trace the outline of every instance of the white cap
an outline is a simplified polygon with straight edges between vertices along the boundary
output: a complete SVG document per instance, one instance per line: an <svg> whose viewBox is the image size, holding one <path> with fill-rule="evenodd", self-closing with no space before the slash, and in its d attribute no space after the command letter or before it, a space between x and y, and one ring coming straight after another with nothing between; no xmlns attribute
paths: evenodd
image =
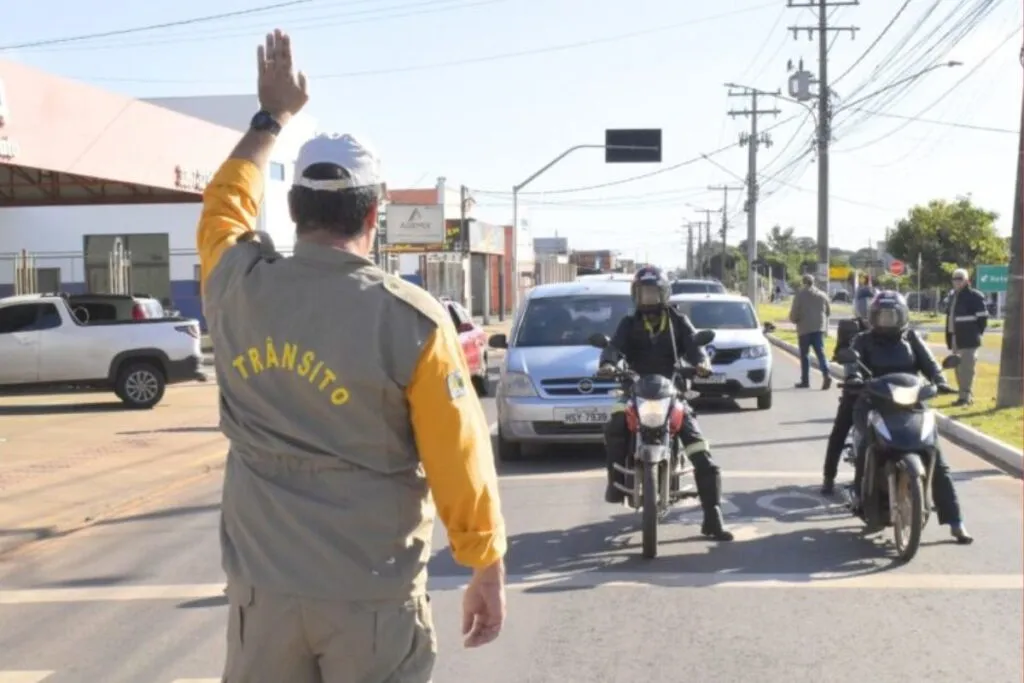
<svg viewBox="0 0 1024 683"><path fill-rule="evenodd" d="M379 159L372 149L351 135L321 134L307 141L299 151L295 166L294 185L316 190L336 191L347 189L374 187L383 190ZM350 176L346 179L314 180L303 177L305 172L311 166L320 163L330 163L344 168Z"/></svg>
<svg viewBox="0 0 1024 683"><path fill-rule="evenodd" d="M968 272L965 269L959 268L954 270L951 277L955 280L958 279L969 280Z"/></svg>

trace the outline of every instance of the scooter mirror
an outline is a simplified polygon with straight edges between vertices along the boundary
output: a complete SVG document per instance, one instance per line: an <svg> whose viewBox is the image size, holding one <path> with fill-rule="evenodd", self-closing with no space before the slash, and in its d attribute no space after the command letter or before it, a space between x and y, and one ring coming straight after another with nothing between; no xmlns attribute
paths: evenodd
<svg viewBox="0 0 1024 683"><path fill-rule="evenodd" d="M714 340L716 335L714 330L701 330L695 335L694 340L695 343L700 346L705 346L709 344Z"/></svg>
<svg viewBox="0 0 1024 683"><path fill-rule="evenodd" d="M599 333L595 333L588 337L588 344L598 348L606 348L609 344L610 340L606 335Z"/></svg>
<svg viewBox="0 0 1024 683"><path fill-rule="evenodd" d="M847 348L843 348L836 353L836 360L843 364L853 364L858 362L860 356L853 349Z"/></svg>
<svg viewBox="0 0 1024 683"><path fill-rule="evenodd" d="M944 358L941 365L943 369L953 369L957 367L961 364L961 358L955 355L951 355Z"/></svg>

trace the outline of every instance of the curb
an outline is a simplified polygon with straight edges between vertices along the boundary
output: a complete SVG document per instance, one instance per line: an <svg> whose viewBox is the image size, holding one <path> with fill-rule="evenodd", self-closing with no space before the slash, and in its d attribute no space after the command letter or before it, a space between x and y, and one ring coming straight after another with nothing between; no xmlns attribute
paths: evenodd
<svg viewBox="0 0 1024 683"><path fill-rule="evenodd" d="M227 452L225 447L198 457L185 467L181 476L172 478L168 481L149 490L124 499L94 514L88 514L88 509L83 509L74 521L67 521L67 515L55 515L37 522L38 526L48 528L49 532L42 536L29 533L0 537L0 560L5 560L18 551L30 550L43 545L48 541L62 538L97 525L107 520L119 517L136 510L155 500L165 497L206 478L210 473L224 468Z"/></svg>
<svg viewBox="0 0 1024 683"><path fill-rule="evenodd" d="M1005 443L991 437L936 410L936 421L940 435L972 452L1007 473L1018 478L1024 477L1024 453ZM799 349L794 345L772 335L766 335L770 343L794 356L799 356ZM845 378L843 366L835 363L829 363L829 373L835 378L841 380ZM816 359L811 358L811 366L817 367Z"/></svg>

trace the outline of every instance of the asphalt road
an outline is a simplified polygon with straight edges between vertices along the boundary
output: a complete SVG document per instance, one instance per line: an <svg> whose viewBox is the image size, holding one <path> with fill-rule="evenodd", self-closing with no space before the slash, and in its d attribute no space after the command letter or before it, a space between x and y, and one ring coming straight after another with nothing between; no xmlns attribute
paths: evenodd
<svg viewBox="0 0 1024 683"><path fill-rule="evenodd" d="M734 543L717 545L698 538L700 514L692 507L680 508L663 528L660 559L640 560L636 515L603 503L599 453L542 452L528 463L502 469L503 498L511 537L509 619L499 642L474 652L462 649L458 632L460 596L466 573L452 564L439 529L432 566L432 597L442 650L436 683L623 683L637 681L695 681L779 683L948 682L1020 683L1022 676L1022 485L955 447L947 447L970 528L979 540L968 548L950 543L947 530L930 523L921 553L909 566L893 567L880 540L861 536L856 521L816 492L823 449L838 393L794 389L796 363L776 351L776 402L771 412L705 410L699 417L725 473L726 517L739 537ZM225 615L217 541L218 477L214 475L185 497L155 502L148 511L42 544L0 565L0 683L217 683L223 659ZM484 400L493 419L493 401Z"/></svg>

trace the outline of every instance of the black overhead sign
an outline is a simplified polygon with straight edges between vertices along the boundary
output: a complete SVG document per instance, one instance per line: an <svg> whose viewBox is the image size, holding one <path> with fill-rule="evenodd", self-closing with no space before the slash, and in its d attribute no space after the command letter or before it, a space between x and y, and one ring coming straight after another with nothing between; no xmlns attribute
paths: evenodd
<svg viewBox="0 0 1024 683"><path fill-rule="evenodd" d="M605 140L605 157L606 163L662 163L662 129L607 129Z"/></svg>

